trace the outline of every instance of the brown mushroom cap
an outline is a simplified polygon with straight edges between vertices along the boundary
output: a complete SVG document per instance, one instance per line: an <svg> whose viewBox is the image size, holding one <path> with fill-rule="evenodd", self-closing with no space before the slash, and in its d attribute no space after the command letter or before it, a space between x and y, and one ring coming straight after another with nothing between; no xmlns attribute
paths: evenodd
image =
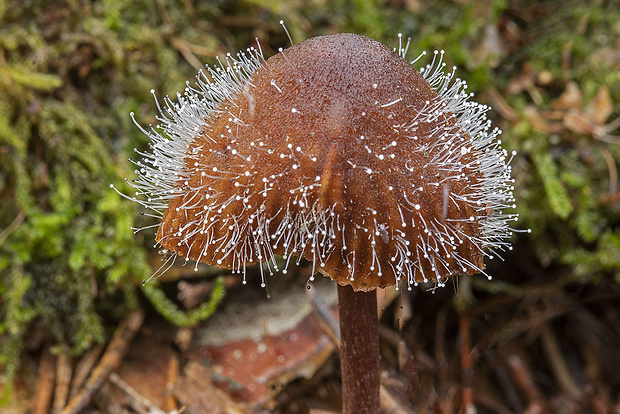
<svg viewBox="0 0 620 414"><path fill-rule="evenodd" d="M233 96L220 104L205 121L205 126L187 148L183 176L178 185L182 193L169 201L156 237L164 248L186 258L243 272L246 264L261 262L277 269L273 254L283 255L288 262L299 255L315 263L317 270L341 284L363 291L395 285L402 277L411 284L427 280L439 282L459 273L479 273L484 267L479 224L489 212L466 196L484 180L476 154L453 114L444 110L439 94L409 61L377 41L353 33L310 38L268 59Z"/></svg>

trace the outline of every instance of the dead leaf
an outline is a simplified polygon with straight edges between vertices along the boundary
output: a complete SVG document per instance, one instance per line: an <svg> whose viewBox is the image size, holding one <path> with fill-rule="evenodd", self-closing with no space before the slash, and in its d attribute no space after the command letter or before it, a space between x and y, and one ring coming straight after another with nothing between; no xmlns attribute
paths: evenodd
<svg viewBox="0 0 620 414"><path fill-rule="evenodd" d="M606 121L613 111L613 103L610 96L608 88L604 85L601 85L598 89L597 94L591 102L589 103L585 109L585 114L595 125L603 125Z"/></svg>
<svg viewBox="0 0 620 414"><path fill-rule="evenodd" d="M557 100L552 103L551 107L555 110L570 110L572 109L577 110L581 109L582 101L582 95L577 84L572 81L567 83L565 91L563 92Z"/></svg>
<svg viewBox="0 0 620 414"><path fill-rule="evenodd" d="M534 81L536 76L530 64L525 62L522 69L522 73L518 76L512 79L508 84L506 91L509 95L517 94L534 88Z"/></svg>
<svg viewBox="0 0 620 414"><path fill-rule="evenodd" d="M536 107L529 105L524 110L524 115L527 121L534 130L544 132L550 134L557 134L563 131L563 125L558 122L548 122L538 111Z"/></svg>
<svg viewBox="0 0 620 414"><path fill-rule="evenodd" d="M214 384L237 400L257 404L268 405L284 386L295 378L312 376L335 350L335 346L331 340L321 329L315 320L305 294L305 287L300 286L287 292L272 292L270 300L261 296L254 301L236 301L220 310L208 321L196 330L194 344L187 352L189 359L211 365L216 379ZM334 315L337 310L336 286L328 280L323 281L319 279L312 284Z"/></svg>
<svg viewBox="0 0 620 414"><path fill-rule="evenodd" d="M512 108L497 89L493 87L489 87L487 91L488 95L493 107L500 115L506 119L511 121L515 121L519 119L519 115L516 110Z"/></svg>
<svg viewBox="0 0 620 414"><path fill-rule="evenodd" d="M197 413L201 412L215 414L243 414L248 412L242 406L231 399L226 393L215 386L211 379L213 371L197 362L189 361L183 371L183 374L178 381L175 387L175 394L188 411Z"/></svg>
<svg viewBox="0 0 620 414"><path fill-rule="evenodd" d="M566 114L563 121L564 126L573 132L578 133L576 134L592 135L594 131L594 126L592 123L584 113L575 111L571 111Z"/></svg>

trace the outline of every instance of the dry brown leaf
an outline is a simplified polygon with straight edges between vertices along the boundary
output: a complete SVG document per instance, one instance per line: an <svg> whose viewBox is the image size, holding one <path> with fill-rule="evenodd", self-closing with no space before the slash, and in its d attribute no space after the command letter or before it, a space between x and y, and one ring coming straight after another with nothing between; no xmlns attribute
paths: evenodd
<svg viewBox="0 0 620 414"><path fill-rule="evenodd" d="M594 133L594 125L583 112L572 111L567 113L563 120L564 126L569 129L569 130L578 134L591 135Z"/></svg>
<svg viewBox="0 0 620 414"><path fill-rule="evenodd" d="M527 106L524 111L524 114L527 121L534 130L544 132L550 134L557 134L563 131L563 127L560 123L554 122L548 122L538 111L536 107L532 106Z"/></svg>
<svg viewBox="0 0 620 414"><path fill-rule="evenodd" d="M273 291L270 299L260 298L253 302L235 303L223 308L195 332L195 344L187 353L191 360L209 363L215 376L214 384L237 400L268 405L283 386L296 378L312 376L335 350L335 346L331 340L321 329L315 320L307 300L304 287L298 287L286 293ZM335 315L337 309L335 285L328 280L316 280L312 286Z"/></svg>
<svg viewBox="0 0 620 414"><path fill-rule="evenodd" d="M530 64L526 63L523 67L522 72L520 75L512 79L511 80L508 85L506 91L510 95L512 95L520 93L524 91L528 91L535 87L534 83L536 76Z"/></svg>
<svg viewBox="0 0 620 414"><path fill-rule="evenodd" d="M175 394L186 409L190 412L198 413L199 412L215 414L241 414L249 412L244 407L232 400L228 394L214 386L212 379L213 371L197 362L189 361L175 387Z"/></svg>
<svg viewBox="0 0 620 414"><path fill-rule="evenodd" d="M608 88L604 85L601 85L598 90L596 95L593 100L589 103L585 109L585 114L595 125L603 125L606 121L613 111L613 103L610 96Z"/></svg>
<svg viewBox="0 0 620 414"><path fill-rule="evenodd" d="M511 121L515 121L519 119L519 115L516 110L512 108L497 89L493 87L489 87L487 91L488 96L491 102L493 107L502 117Z"/></svg>
<svg viewBox="0 0 620 414"><path fill-rule="evenodd" d="M580 110L582 105L582 95L577 84L572 81L567 83L565 91L561 94L559 98L552 103L551 107L555 110Z"/></svg>

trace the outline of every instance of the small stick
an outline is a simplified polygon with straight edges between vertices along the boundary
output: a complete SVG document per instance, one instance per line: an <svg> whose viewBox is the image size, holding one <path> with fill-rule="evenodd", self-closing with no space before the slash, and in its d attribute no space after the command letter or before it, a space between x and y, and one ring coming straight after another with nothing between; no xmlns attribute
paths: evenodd
<svg viewBox="0 0 620 414"><path fill-rule="evenodd" d="M440 383L440 389L444 389L444 386L447 382L448 371L446 368L450 366L446 356L444 338L445 338L446 322L448 314L448 310L444 307L438 312L436 320L435 345L435 358L437 362L438 370L438 375Z"/></svg>
<svg viewBox="0 0 620 414"><path fill-rule="evenodd" d="M66 404L69 395L72 372L71 359L69 355L64 352L57 356L56 375L56 385L54 393L53 413L59 413Z"/></svg>
<svg viewBox="0 0 620 414"><path fill-rule="evenodd" d="M393 397L386 387L382 385L380 388L380 401L381 413L386 414L407 414L407 412L402 408L400 403Z"/></svg>
<svg viewBox="0 0 620 414"><path fill-rule="evenodd" d="M545 354L549 360L554 375L563 391L569 395L573 399L578 399L580 393L579 388L572 376L566 360L563 358L560 347L550 327L547 324L542 327L541 336L543 347Z"/></svg>
<svg viewBox="0 0 620 414"><path fill-rule="evenodd" d="M172 37L171 42L174 48L177 49L189 64L197 70L203 68L203 64L193 53L190 48L184 40L178 37Z"/></svg>
<svg viewBox="0 0 620 414"><path fill-rule="evenodd" d="M481 390L476 393L476 401L479 407L485 408L485 412L492 412L498 414L511 414L515 412L522 412L524 411L513 410L509 409L504 403L503 399L497 398L496 396L490 395Z"/></svg>
<svg viewBox="0 0 620 414"><path fill-rule="evenodd" d="M20 225L24 220L26 218L26 214L22 211L20 211L13 221L1 232L0 233L0 245L2 245L9 235L15 231Z"/></svg>
<svg viewBox="0 0 620 414"><path fill-rule="evenodd" d="M385 326L380 324L379 327L379 331L380 339L384 341L397 350L398 366L399 370L403 370L406 363L412 356L412 352L405 343L405 342L401 334Z"/></svg>
<svg viewBox="0 0 620 414"><path fill-rule="evenodd" d="M178 405L176 397L174 395L174 388L179 377L180 361L180 354L173 352L169 360L167 373L166 394L166 409L170 412L174 411L178 409ZM184 327L182 327L177 330L175 341L181 352L186 351L191 341L193 334L192 329Z"/></svg>
<svg viewBox="0 0 620 414"><path fill-rule="evenodd" d="M77 364L74 373L71 385L71 389L69 395L69 399L78 392L83 384L87 378L92 369L95 365L103 349L103 345L98 345L86 352Z"/></svg>
<svg viewBox="0 0 620 414"><path fill-rule="evenodd" d="M168 364L167 371L167 380L165 389L166 399L166 410L171 411L178 409L177 399L175 397L173 392L178 376L180 365L179 356L174 352L170 357Z"/></svg>
<svg viewBox="0 0 620 414"><path fill-rule="evenodd" d="M307 294L313 313L314 318L320 328L336 346L340 351L340 328L338 320L336 319L327 306L316 292L316 289L312 288L312 284L307 284Z"/></svg>
<svg viewBox="0 0 620 414"><path fill-rule="evenodd" d="M55 358L49 351L49 346L45 346L42 355L39 367L35 391L34 398L34 405L33 414L47 414L50 408L54 384Z"/></svg>
<svg viewBox="0 0 620 414"><path fill-rule="evenodd" d="M101 386L93 396L92 404L96 406L99 410L94 412L95 414L102 412L108 414L127 414L130 412L123 407L113 386L108 381Z"/></svg>
<svg viewBox="0 0 620 414"><path fill-rule="evenodd" d="M509 370L514 380L521 391L528 401L528 406L526 409L527 412L535 412L532 410L537 410L542 413L548 413L550 412L543 398L542 393L538 390L530 373L521 358L516 355L509 356L508 362Z"/></svg>
<svg viewBox="0 0 620 414"><path fill-rule="evenodd" d="M498 387L503 394L506 400L510 406L513 412L523 412L524 408L519 397L515 386L511 380L507 370L505 366L497 366L494 371L497 379L497 383Z"/></svg>
<svg viewBox="0 0 620 414"><path fill-rule="evenodd" d="M127 350L132 339L142 324L144 317L144 311L141 309L136 309L124 320L120 324L113 336L105 352L100 361L91 374L83 388L71 399L69 403L60 414L77 414L88 405L92 398L94 393L99 389L111 373L117 369L121 362L124 355Z"/></svg>
<svg viewBox="0 0 620 414"><path fill-rule="evenodd" d="M462 314L459 319L459 326L461 346L460 345L462 376L463 374L462 404L460 412L461 414L470 413L475 411L472 387L473 367L473 357L471 347L470 317L466 314Z"/></svg>
<svg viewBox="0 0 620 414"><path fill-rule="evenodd" d="M595 414L604 414L608 413L617 412L618 411L613 411L610 403L608 398L599 394L594 396L593 396L590 402L591 411Z"/></svg>
<svg viewBox="0 0 620 414"><path fill-rule="evenodd" d="M436 414L447 414L443 407L442 407L441 403L438 398L434 403L433 408L433 413Z"/></svg>
<svg viewBox="0 0 620 414"><path fill-rule="evenodd" d="M109 376L108 381L114 385L127 396L129 405L139 414L166 414L165 412L154 405L146 398L137 392L137 391L124 381L116 373L112 372Z"/></svg>

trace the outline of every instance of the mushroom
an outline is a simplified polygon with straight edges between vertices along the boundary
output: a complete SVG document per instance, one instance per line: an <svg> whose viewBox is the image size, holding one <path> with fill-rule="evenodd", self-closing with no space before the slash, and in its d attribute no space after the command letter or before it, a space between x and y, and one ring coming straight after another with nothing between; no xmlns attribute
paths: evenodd
<svg viewBox="0 0 620 414"><path fill-rule="evenodd" d="M260 47L227 58L216 67L199 73L197 87L188 86L174 101L166 97L158 118L160 126L144 132L151 138L151 152L143 152L133 185L147 200L133 199L162 214L155 240L163 249L187 260L228 268L246 278L246 266L258 262L264 287L267 274L282 271L304 258L312 262L313 270L337 282L340 312L343 403L345 413L379 413L379 356L376 288L405 285L409 289L424 282L443 287L447 278L461 274L484 273L484 260L509 247L510 222L518 217L503 210L514 207L509 161L485 115L489 108L472 101L465 82L454 78L454 70L444 73L443 52L435 52L431 63L419 71L405 57L407 46L393 50L372 39L354 34L338 34L311 38L264 60ZM275 255L284 257L282 270Z"/></svg>

